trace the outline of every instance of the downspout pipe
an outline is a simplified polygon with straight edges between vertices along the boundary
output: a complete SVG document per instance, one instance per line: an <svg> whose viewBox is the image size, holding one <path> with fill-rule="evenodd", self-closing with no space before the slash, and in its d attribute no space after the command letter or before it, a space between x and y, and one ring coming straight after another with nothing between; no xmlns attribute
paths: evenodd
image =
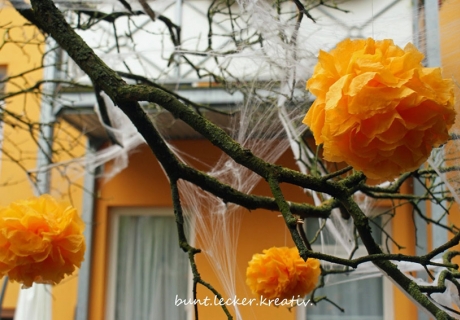
<svg viewBox="0 0 460 320"><path fill-rule="evenodd" d="M438 0L425 0L425 20L426 42L426 57L427 67L440 67L441 65L440 41L439 12L439 4ZM431 213L432 219L441 223L447 225L447 216L444 209L448 207L445 201L439 204L431 202ZM433 223L432 228L433 233L432 248L435 248L447 242L448 238L447 230ZM434 185L441 185L443 181L439 177L435 180ZM443 187L441 186L433 192L442 191ZM439 152L437 156L442 157L444 156L443 152ZM439 162L435 160L434 163Z"/></svg>
<svg viewBox="0 0 460 320"><path fill-rule="evenodd" d="M89 304L90 290L92 246L93 240L94 210L96 186L95 180L96 176L95 170L87 167L85 171L84 180L84 191L81 217L85 223L85 228L84 235L86 242L86 249L83 262L79 270L78 279L78 290L76 315L75 320L85 320L89 319ZM86 150L86 157L89 157L97 151L97 144L94 139L88 138Z"/></svg>
<svg viewBox="0 0 460 320"><path fill-rule="evenodd" d="M414 12L414 42L418 48L420 44L417 36L423 36L418 28L419 18L424 19L424 27L426 42L425 52L426 56L426 65L429 67L441 67L440 41L439 12L439 5L438 0L424 0L424 17L418 16L419 10L418 0L413 0ZM447 231L433 223L432 228L432 242L429 246L427 235L427 224L419 215L415 216L416 238L417 239L416 254L418 256L425 254L429 251L429 247L434 248L447 242ZM437 220L442 217L440 222L445 224L447 219L445 214L443 218L444 211L440 204L432 203L430 205L432 219ZM414 195L423 195L426 190L418 181L414 181ZM418 320L427 320L430 318L422 309L418 309ZM427 207L425 203L418 204L421 214L427 215ZM426 278L425 272L418 276ZM436 184L440 183L440 178L437 178Z"/></svg>
<svg viewBox="0 0 460 320"><path fill-rule="evenodd" d="M36 181L34 185L34 190L36 195L50 192L50 173L47 167L52 163L53 149L54 127L55 120L54 105L56 94L57 87L55 82L44 82L42 93L42 100L40 108L40 131L38 139L38 149L36 166L37 170ZM44 72L44 80L54 80L59 79L59 71L57 66L60 64L62 52L62 49L56 47L56 43L53 39L48 38L46 43L47 53L44 60L45 65Z"/></svg>

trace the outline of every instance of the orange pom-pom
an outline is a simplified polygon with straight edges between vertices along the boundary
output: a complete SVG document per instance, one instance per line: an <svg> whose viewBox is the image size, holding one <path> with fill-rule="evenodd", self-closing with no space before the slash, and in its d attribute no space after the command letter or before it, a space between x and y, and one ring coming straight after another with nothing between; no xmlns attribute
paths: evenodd
<svg viewBox="0 0 460 320"><path fill-rule="evenodd" d="M263 254L255 254L250 262L246 272L246 283L254 294L257 294L267 299L296 299L301 298L312 291L315 287L321 272L320 263L317 259L310 258L305 261L301 258L296 248L278 247L273 247L267 250L263 250Z"/></svg>
<svg viewBox="0 0 460 320"><path fill-rule="evenodd" d="M423 55L410 43L403 50L390 40L376 41L370 38L355 40L348 39L340 43L329 53L321 51L312 77L307 83L307 89L317 97L303 121L311 130L318 145L323 144L323 155L326 160L334 162L346 162L358 170L362 171L370 178L381 180L394 178L402 173L414 170L427 160L433 147L438 147L449 139L448 131L455 121L453 81L449 79L442 79L440 68L426 68L422 66Z"/></svg>
<svg viewBox="0 0 460 320"><path fill-rule="evenodd" d="M74 208L67 204L58 202L49 195L43 195L39 197L15 202L4 208L0 208L0 274L9 276L10 280L22 283L24 287L31 287L33 282L40 283L57 284L67 275L72 274L76 267L80 267L85 251L85 240L83 234L84 224Z"/></svg>

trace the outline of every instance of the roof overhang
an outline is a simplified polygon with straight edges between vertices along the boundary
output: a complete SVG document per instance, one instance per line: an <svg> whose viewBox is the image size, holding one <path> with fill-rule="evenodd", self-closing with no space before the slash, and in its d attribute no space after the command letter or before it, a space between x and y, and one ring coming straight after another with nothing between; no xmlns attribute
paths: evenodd
<svg viewBox="0 0 460 320"><path fill-rule="evenodd" d="M98 116L95 111L96 99L95 95L93 91L74 92L69 91L60 94L61 102L56 112L56 116L62 119L87 136L92 139L100 141L106 141L109 137L104 127L101 123ZM232 94L220 88L191 88L191 89L175 91L177 94L191 101L208 106L213 109L201 109L200 113L212 122L220 127L227 128L234 118L238 116L238 106L243 100L243 96L239 91ZM153 107L148 109L151 118L157 128L166 139L200 139L202 136L180 119L175 119L171 113L163 109ZM147 106L146 102L143 106Z"/></svg>

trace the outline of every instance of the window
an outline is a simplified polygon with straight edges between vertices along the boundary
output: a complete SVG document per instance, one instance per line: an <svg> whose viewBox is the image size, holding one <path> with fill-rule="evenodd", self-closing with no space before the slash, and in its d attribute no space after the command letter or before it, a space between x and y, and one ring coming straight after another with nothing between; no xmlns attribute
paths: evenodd
<svg viewBox="0 0 460 320"><path fill-rule="evenodd" d="M4 79L6 76L6 67L4 66L0 66L0 99L3 99L3 97L5 89L5 79Z"/></svg>
<svg viewBox="0 0 460 320"><path fill-rule="evenodd" d="M176 296L183 298L188 296L189 272L188 256L179 248L175 220L171 209L125 208L117 208L112 210L112 224L111 251L109 263L109 276L107 314L106 319L115 320L138 320L187 319L187 309L183 306L175 306Z"/></svg>
<svg viewBox="0 0 460 320"><path fill-rule="evenodd" d="M5 90L6 72L7 70L5 66L0 66L0 122L4 121L3 120L3 109L5 106L5 100L4 102L5 94ZM0 123L0 141L3 141L3 123Z"/></svg>
<svg viewBox="0 0 460 320"><path fill-rule="evenodd" d="M392 307L388 308L391 303L391 285L382 277L371 277L359 280L352 280L352 277L346 274L335 274L326 276L326 281L331 284L316 291L315 297L325 296L346 311L342 312L332 304L326 301L322 301L315 306L311 305L306 308L306 318L301 316L299 319L315 320L383 320L392 318ZM332 245L331 237L325 229L323 236L313 244L313 249L318 251L321 247L326 248L326 252L335 252L334 255L346 258L347 254L336 247ZM374 236L378 242L382 243L382 231L381 233L382 220L381 216L373 219L375 223L371 223L372 231ZM307 235L310 237L315 234L319 227L319 219L307 219ZM360 249L355 253L354 258L365 254L365 248L360 244Z"/></svg>
<svg viewBox="0 0 460 320"><path fill-rule="evenodd" d="M383 281L382 277L378 277L342 283L325 287L320 289L316 292L315 296L326 296L332 301L342 307L346 311L342 312L330 303L323 301L314 306L307 307L307 320L384 320L383 293ZM334 282L346 281L347 275L334 275Z"/></svg>
<svg viewBox="0 0 460 320"><path fill-rule="evenodd" d="M2 152L4 136L4 117L5 99L4 101L5 95L5 84L6 72L7 70L5 66L0 66L0 166L1 164Z"/></svg>

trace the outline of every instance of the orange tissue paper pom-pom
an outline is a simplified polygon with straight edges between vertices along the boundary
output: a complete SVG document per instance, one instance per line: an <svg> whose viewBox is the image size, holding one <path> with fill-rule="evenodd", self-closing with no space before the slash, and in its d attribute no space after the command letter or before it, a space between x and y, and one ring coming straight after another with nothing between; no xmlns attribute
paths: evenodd
<svg viewBox="0 0 460 320"><path fill-rule="evenodd" d="M34 282L38 283L57 284L67 275L72 274L76 267L80 267L86 247L83 233L84 225L75 208L63 202L59 202L49 195L43 195L39 197L15 202L6 207L0 208L0 276L8 275L10 280L22 283L24 287L30 287Z"/></svg>
<svg viewBox="0 0 460 320"><path fill-rule="evenodd" d="M246 282L253 293L261 296L267 299L295 299L302 298L314 289L321 273L320 261L309 257L306 262L301 258L296 248L280 247L273 247L260 254L254 254L248 266L246 273Z"/></svg>
<svg viewBox="0 0 460 320"><path fill-rule="evenodd" d="M303 121L311 130L318 145L323 143L323 155L326 160L334 162L346 162L373 179L379 180L392 179L402 173L414 170L427 160L433 147L438 147L449 139L448 131L454 123L456 114L454 107L453 80L442 78L440 68L426 68L422 66L423 55L410 43L403 50L390 40L377 41L370 39L345 40L329 53L320 50L319 60L310 79L307 83L307 89L317 97Z"/></svg>

